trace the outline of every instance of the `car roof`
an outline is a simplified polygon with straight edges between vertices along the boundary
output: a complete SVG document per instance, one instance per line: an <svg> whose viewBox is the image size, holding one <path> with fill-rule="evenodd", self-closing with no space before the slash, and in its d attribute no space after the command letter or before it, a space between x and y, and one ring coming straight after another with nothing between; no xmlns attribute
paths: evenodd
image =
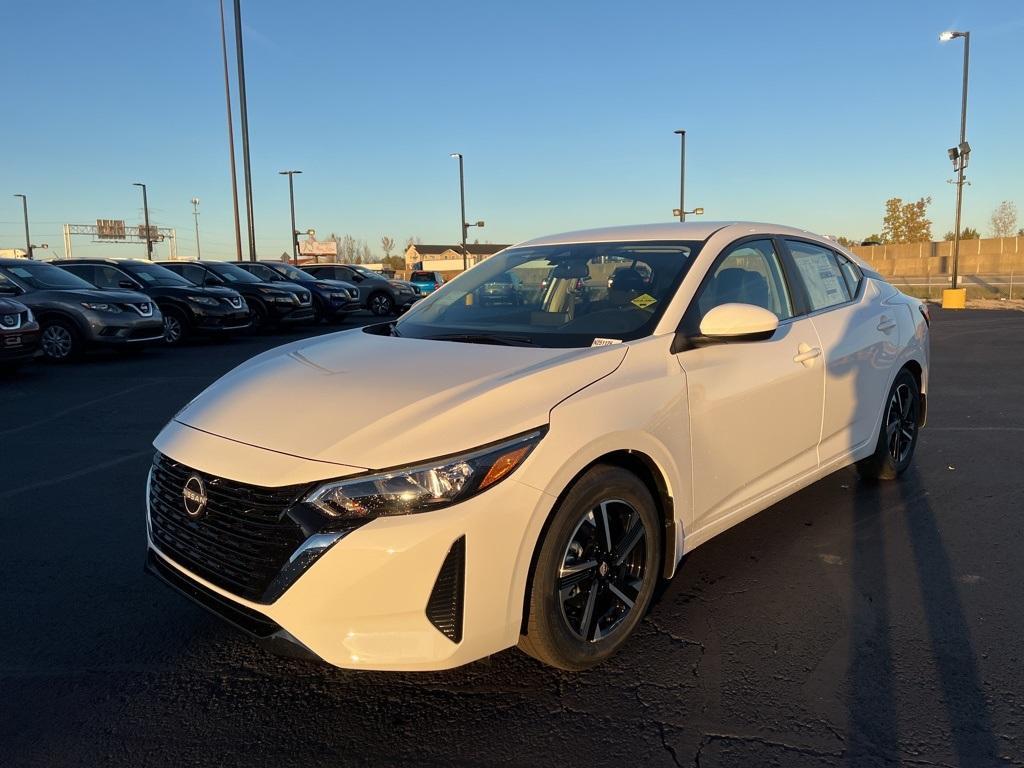
<svg viewBox="0 0 1024 768"><path fill-rule="evenodd" d="M85 257L81 258L56 259L49 263L59 266L74 264L102 264L114 266L124 266L152 264L159 264L159 262L135 258L116 259L110 258Z"/></svg>
<svg viewBox="0 0 1024 768"><path fill-rule="evenodd" d="M714 233L727 228L735 229L738 237L745 233L759 233L783 235L796 235L825 240L820 235L789 226L754 221L702 221L698 222L668 222L648 224L617 226L571 231L544 236L519 243L513 247L552 245L575 243L592 243L626 241L704 241Z"/></svg>

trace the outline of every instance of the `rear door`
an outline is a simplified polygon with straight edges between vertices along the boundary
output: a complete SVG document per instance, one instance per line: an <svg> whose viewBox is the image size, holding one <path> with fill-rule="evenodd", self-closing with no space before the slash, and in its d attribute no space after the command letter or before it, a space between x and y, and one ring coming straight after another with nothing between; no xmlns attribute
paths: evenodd
<svg viewBox="0 0 1024 768"><path fill-rule="evenodd" d="M677 360L685 372L692 445L693 531L715 524L722 530L758 508L758 499L816 469L824 386L819 340L811 320L800 315L801 308L788 285L777 245L768 237L737 242L722 253L704 280L682 323L685 334L696 334L700 320L712 307L737 301L767 308L779 317L779 328L769 340L710 344L681 351Z"/></svg>
<svg viewBox="0 0 1024 768"><path fill-rule="evenodd" d="M825 372L825 392L818 459L823 465L838 460L877 439L876 422L891 380L900 342L900 331L894 312L899 308L882 306L878 290L874 284L864 279L856 265L837 252L820 244L788 237L785 243L810 312L809 316L821 341Z"/></svg>

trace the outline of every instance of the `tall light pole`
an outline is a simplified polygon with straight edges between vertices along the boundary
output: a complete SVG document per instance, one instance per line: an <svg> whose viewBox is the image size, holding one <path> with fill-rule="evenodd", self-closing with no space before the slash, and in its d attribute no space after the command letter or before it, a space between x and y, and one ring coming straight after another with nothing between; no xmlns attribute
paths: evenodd
<svg viewBox="0 0 1024 768"><path fill-rule="evenodd" d="M959 146L949 150L949 157L953 161L957 176L956 184L957 190L951 287L955 290L958 284L958 265L961 228L961 217L963 186L965 182L964 173L969 157L970 147L966 140L966 120L968 85L970 31L947 31L940 34L940 41L947 41L957 38L964 38L964 48L961 113Z"/></svg>
<svg viewBox="0 0 1024 768"><path fill-rule="evenodd" d="M462 153L450 153L450 157L459 159L459 168L461 224L461 245L463 257L463 266L464 272L468 267L468 260L466 243L469 228L474 226L479 227L485 227L485 222L481 220L473 223L466 222L465 207L464 164L464 159Z"/></svg>
<svg viewBox="0 0 1024 768"><path fill-rule="evenodd" d="M33 248L31 241L29 227L29 221L27 207L27 197L23 194L16 194L13 196L21 198L23 207L26 247L26 254L28 259L33 259Z"/></svg>
<svg viewBox="0 0 1024 768"><path fill-rule="evenodd" d="M199 214L198 210L198 206L200 202L199 198L194 197L190 200L193 207L193 214L195 223L196 247L197 260L201 260L201 253L199 229L198 218Z"/></svg>
<svg viewBox="0 0 1024 768"><path fill-rule="evenodd" d="M232 110L226 37L224 7L224 0L220 0L220 14L222 45L222 51L226 104L227 122L229 142L229 153L235 237L236 253L236 261L242 261L242 254L236 168Z"/></svg>
<svg viewBox="0 0 1024 768"><path fill-rule="evenodd" d="M301 174L302 170L287 170L279 172L279 174L288 176L290 206L291 220L291 239L293 254L293 264L298 267L298 232L296 228L293 177L296 174Z"/></svg>
<svg viewBox="0 0 1024 768"><path fill-rule="evenodd" d="M146 246L147 259L152 260L152 240L149 219L148 205L147 188L145 183L134 183L132 185L142 187L144 211L144 219Z"/></svg>
<svg viewBox="0 0 1024 768"><path fill-rule="evenodd" d="M243 162L249 257L251 261L256 261L256 251L253 208L248 127L242 30L240 0L234 0L237 62L237 72L239 84L240 115L242 135Z"/></svg>
<svg viewBox="0 0 1024 768"><path fill-rule="evenodd" d="M673 132L679 135L681 140L680 163L680 183L679 206L679 221L684 223L686 214L685 207L685 144L686 130L677 130Z"/></svg>

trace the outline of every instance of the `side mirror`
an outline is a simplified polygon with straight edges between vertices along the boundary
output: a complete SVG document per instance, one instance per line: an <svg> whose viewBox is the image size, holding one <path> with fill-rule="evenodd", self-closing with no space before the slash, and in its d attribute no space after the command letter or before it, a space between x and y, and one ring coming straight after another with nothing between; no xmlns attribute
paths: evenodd
<svg viewBox="0 0 1024 768"><path fill-rule="evenodd" d="M0 283L0 295L17 296L21 294L20 289L16 285L5 283Z"/></svg>
<svg viewBox="0 0 1024 768"><path fill-rule="evenodd" d="M208 287L213 286L220 286L224 284L222 280L216 276L210 275L205 278L203 285Z"/></svg>
<svg viewBox="0 0 1024 768"><path fill-rule="evenodd" d="M700 334L712 341L756 341L770 339L778 327L778 317L768 310L758 306L740 303L726 303L713 308L705 315L700 324Z"/></svg>

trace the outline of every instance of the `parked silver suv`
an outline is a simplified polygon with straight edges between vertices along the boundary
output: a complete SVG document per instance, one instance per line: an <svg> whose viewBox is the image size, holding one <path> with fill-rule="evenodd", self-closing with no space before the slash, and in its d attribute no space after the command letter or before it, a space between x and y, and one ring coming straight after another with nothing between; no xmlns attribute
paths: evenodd
<svg viewBox="0 0 1024 768"><path fill-rule="evenodd" d="M90 346L107 346L128 349L161 342L163 338L163 319L159 310L149 297L133 291L101 291L82 279L51 264L23 259L0 259L0 296L13 297L30 308L38 320L41 330L41 348L46 358L61 362L75 359Z"/></svg>

